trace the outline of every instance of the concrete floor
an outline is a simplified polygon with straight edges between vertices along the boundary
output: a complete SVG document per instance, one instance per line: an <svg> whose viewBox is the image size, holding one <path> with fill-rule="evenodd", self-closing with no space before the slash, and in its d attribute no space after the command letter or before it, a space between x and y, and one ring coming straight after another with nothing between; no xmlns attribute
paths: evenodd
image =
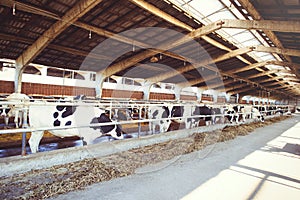
<svg viewBox="0 0 300 200"><path fill-rule="evenodd" d="M76 191L53 198L58 200L67 199L85 199L130 200L143 199L141 200L154 199L182 199L186 200L193 199L228 199L232 200L239 199L281 199L296 200L300 199L300 114L290 119L262 128L257 129L250 135L239 137L233 140L209 146L205 149L200 151L178 157L175 161L169 162L164 162L154 165L138 169L134 175L92 185L81 191Z"/></svg>

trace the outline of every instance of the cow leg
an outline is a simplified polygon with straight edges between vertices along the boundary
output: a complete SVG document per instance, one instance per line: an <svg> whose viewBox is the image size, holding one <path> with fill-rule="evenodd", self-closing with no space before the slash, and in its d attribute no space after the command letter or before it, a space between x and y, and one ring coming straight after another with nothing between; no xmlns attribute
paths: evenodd
<svg viewBox="0 0 300 200"><path fill-rule="evenodd" d="M9 123L9 117L8 116L4 116L4 122L7 127Z"/></svg>
<svg viewBox="0 0 300 200"><path fill-rule="evenodd" d="M187 119L185 123L185 127L186 129L190 129L191 127L191 119Z"/></svg>
<svg viewBox="0 0 300 200"><path fill-rule="evenodd" d="M212 121L205 121L206 126L212 125L211 124Z"/></svg>
<svg viewBox="0 0 300 200"><path fill-rule="evenodd" d="M149 124L149 132L152 133L153 133L152 130L153 130L152 126L153 122L149 122L148 126Z"/></svg>
<svg viewBox="0 0 300 200"><path fill-rule="evenodd" d="M19 128L18 121L19 116L19 112L17 109L15 112L14 121L16 128Z"/></svg>
<svg viewBox="0 0 300 200"><path fill-rule="evenodd" d="M239 123L239 114L237 114L236 117L236 123Z"/></svg>
<svg viewBox="0 0 300 200"><path fill-rule="evenodd" d="M244 114L242 115L243 119L243 122L247 121L246 120L246 115L248 114Z"/></svg>
<svg viewBox="0 0 300 200"><path fill-rule="evenodd" d="M23 113L21 112L19 112L18 121L18 126L21 127L23 122Z"/></svg>
<svg viewBox="0 0 300 200"><path fill-rule="evenodd" d="M230 116L231 118L230 123L233 123L234 117L234 115L232 113Z"/></svg>
<svg viewBox="0 0 300 200"><path fill-rule="evenodd" d="M30 148L32 153L34 153L38 152L38 147L41 139L42 139L44 132L45 131L35 131L31 133L31 138L30 136L29 142Z"/></svg>

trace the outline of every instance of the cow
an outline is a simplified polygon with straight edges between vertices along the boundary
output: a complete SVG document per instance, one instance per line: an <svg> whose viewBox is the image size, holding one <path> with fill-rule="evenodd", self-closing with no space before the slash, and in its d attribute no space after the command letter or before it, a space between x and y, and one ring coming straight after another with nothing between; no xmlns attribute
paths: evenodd
<svg viewBox="0 0 300 200"><path fill-rule="evenodd" d="M234 119L237 124L239 121L241 109L245 106L236 105L234 106L230 105L229 104L228 109L226 113L225 118L227 118L230 123L233 123Z"/></svg>
<svg viewBox="0 0 300 200"><path fill-rule="evenodd" d="M215 124L220 123L224 123L224 118L223 116L225 112L225 107L213 107L212 109L211 107L212 115L212 123Z"/></svg>
<svg viewBox="0 0 300 200"><path fill-rule="evenodd" d="M95 139L103 135L109 135L116 139L123 139L124 132L122 131L121 126L115 124L102 126L94 126L91 124L100 123L112 122L112 120L106 115L105 111L106 110L96 106L92 106L78 105L79 106L66 105L60 104L62 105L30 105L29 110L29 122L31 128L47 127L51 127L53 128L57 127L66 126L79 127L65 130L64 129L54 130L47 130L51 133L56 136L63 138L63 137L78 136L83 140L83 145L87 145L92 143ZM43 135L43 131L33 131L29 140L30 149L32 153L36 153L38 150L39 143Z"/></svg>
<svg viewBox="0 0 300 200"><path fill-rule="evenodd" d="M268 116L273 115L274 115L276 110L276 106L268 106L267 109L267 115L270 115Z"/></svg>
<svg viewBox="0 0 300 200"><path fill-rule="evenodd" d="M256 108L262 115L266 116L268 111L266 106L262 105L258 106L254 106L254 108Z"/></svg>
<svg viewBox="0 0 300 200"><path fill-rule="evenodd" d="M160 119L160 120L149 121L149 130L153 135L155 132L156 127L158 124L159 128L159 132L162 133L167 132L170 126L171 122L170 118L171 114L172 106L167 106L165 105L161 106L159 105L153 106L152 105L148 107L148 119Z"/></svg>
<svg viewBox="0 0 300 200"><path fill-rule="evenodd" d="M176 105L172 107L171 114L171 118L175 118L177 119L172 119L172 121L178 123L178 124L185 123L185 128L187 129L191 128L194 121L195 120L191 118L194 107L191 105L179 105L181 106Z"/></svg>
<svg viewBox="0 0 300 200"><path fill-rule="evenodd" d="M251 118L257 120L261 120L259 121L264 122L264 116L260 113L258 109L250 105L245 105L245 107L244 105L242 109L241 107L241 111L244 123L246 120L246 118Z"/></svg>
<svg viewBox="0 0 300 200"><path fill-rule="evenodd" d="M194 120L193 123L193 127L197 127L199 123L200 120L204 120L206 125L210 125L212 121L212 113L213 115L212 109L205 105L203 106L196 106L192 114L193 116L198 115L204 115L200 117L194 117L193 120Z"/></svg>
<svg viewBox="0 0 300 200"><path fill-rule="evenodd" d="M115 119L119 121L137 120L141 118L145 118L146 116L146 109L144 107L140 108L134 107L130 107L128 108L112 108L111 111L112 112L111 116Z"/></svg>

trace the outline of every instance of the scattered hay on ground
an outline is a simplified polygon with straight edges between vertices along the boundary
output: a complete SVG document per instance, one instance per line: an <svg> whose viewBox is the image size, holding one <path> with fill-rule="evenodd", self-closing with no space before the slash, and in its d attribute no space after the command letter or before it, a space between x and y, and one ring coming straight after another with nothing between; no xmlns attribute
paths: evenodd
<svg viewBox="0 0 300 200"><path fill-rule="evenodd" d="M72 191L82 189L91 184L110 180L116 178L130 175L134 173L136 169L148 165L157 163L165 160L169 160L178 156L200 150L209 145L219 142L227 141L233 139L237 136L247 135L256 128L262 127L287 118L283 117L273 118L263 123L258 122L236 126L228 126L221 130L217 130L212 132L196 133L187 138L178 139L134 149L99 158L86 159L76 162L54 166L49 168L36 170L7 177L0 178L1 187L0 194L1 199L43 199L55 196Z"/></svg>

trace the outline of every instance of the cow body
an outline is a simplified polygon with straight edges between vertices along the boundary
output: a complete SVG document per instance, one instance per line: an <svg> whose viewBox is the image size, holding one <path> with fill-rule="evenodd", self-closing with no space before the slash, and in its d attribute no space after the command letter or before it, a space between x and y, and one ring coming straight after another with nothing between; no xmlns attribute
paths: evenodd
<svg viewBox="0 0 300 200"><path fill-rule="evenodd" d="M192 114L194 111L194 107L191 105L185 105L179 106L175 105L177 106L173 106L171 113L171 117L178 118L171 121L173 121L180 124L183 123L185 124L185 128L187 129L191 128L194 122L194 119L191 118Z"/></svg>
<svg viewBox="0 0 300 200"><path fill-rule="evenodd" d="M212 123L215 124L220 123L224 123L224 119L223 114L224 116L225 108L223 107L213 107L215 108L211 108L212 116Z"/></svg>
<svg viewBox="0 0 300 200"><path fill-rule="evenodd" d="M110 135L117 139L122 139L123 135L120 126L115 125L95 126L90 126L90 124L99 123L112 122L109 117L105 114L105 110L98 107L87 106L51 105L41 106L43 105L32 105L29 109L29 119L30 127L34 128L45 127L52 127L71 126L76 127L81 126L80 128L76 128L55 130L49 130L49 132L56 136L63 138L65 137L76 136L82 138L84 145L92 143L94 140L104 134ZM32 153L37 152L39 143L43 135L43 131L34 131L30 138L29 143Z"/></svg>
<svg viewBox="0 0 300 200"><path fill-rule="evenodd" d="M191 114L195 116L196 115L203 115L203 117L194 117L194 122L192 123L196 124L192 126L194 127L198 126L200 120L204 120L206 125L210 125L212 121L212 109L204 105L205 106L196 106L194 112Z"/></svg>
<svg viewBox="0 0 300 200"><path fill-rule="evenodd" d="M171 109L167 106L150 106L148 109L148 118L151 119L162 119L149 122L149 131L153 133L155 133L155 130L156 126L159 126L159 131L160 133L167 132L171 123L170 116L171 112L170 111Z"/></svg>
<svg viewBox="0 0 300 200"><path fill-rule="evenodd" d="M226 118L228 119L230 123L233 123L234 120L237 124L239 121L239 120L241 113L241 109L245 106L235 105L236 106L229 105L225 117Z"/></svg>
<svg viewBox="0 0 300 200"><path fill-rule="evenodd" d="M250 105L248 105L241 108L241 111L243 118L244 123L246 120L246 118L251 118L255 120L260 120L258 121L264 122L264 118L263 114L261 114L259 110L256 108Z"/></svg>

